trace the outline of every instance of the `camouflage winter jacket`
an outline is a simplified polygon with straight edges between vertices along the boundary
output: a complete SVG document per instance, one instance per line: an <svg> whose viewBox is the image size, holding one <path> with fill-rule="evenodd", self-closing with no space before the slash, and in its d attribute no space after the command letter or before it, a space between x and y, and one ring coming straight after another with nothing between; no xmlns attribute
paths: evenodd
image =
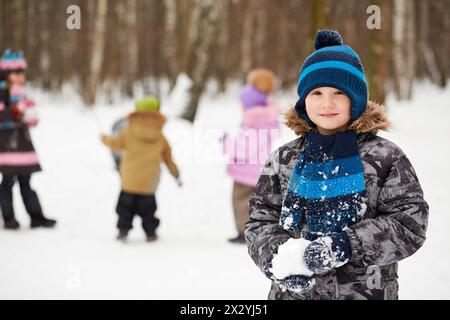
<svg viewBox="0 0 450 320"><path fill-rule="evenodd" d="M288 291L283 292L273 281L268 299L398 299L397 262L411 255L419 249L425 241L428 213L428 206L424 199L422 190L412 165L402 150L393 143L376 135L377 130L387 130L389 125L382 106L369 102L366 111L359 119L352 123L350 128L357 132L359 149L364 171L368 201L367 208L362 220L352 225L348 233L350 237L352 249L352 257L348 264L322 275L314 275L316 285L312 292L305 294L299 294ZM282 228L279 224L281 205L287 192L290 176L305 145L304 135L312 129L304 120L298 117L293 109L287 113L286 124L301 136L272 153L263 170L249 205L250 215L245 234L250 256L262 271L270 263L279 246L292 237L299 238L301 233L292 234Z"/></svg>

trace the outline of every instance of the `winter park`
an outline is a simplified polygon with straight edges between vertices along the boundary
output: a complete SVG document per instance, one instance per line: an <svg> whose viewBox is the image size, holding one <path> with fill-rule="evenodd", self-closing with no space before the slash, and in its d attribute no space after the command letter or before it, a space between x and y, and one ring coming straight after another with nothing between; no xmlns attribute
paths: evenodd
<svg viewBox="0 0 450 320"><path fill-rule="evenodd" d="M450 225L446 200L450 175L445 158L450 156L450 0L390 0L384 1L272 0L95 0L0 0L0 272L0 300L9 300L313 300L450 300L450 238L447 230ZM191 302L180 313L213 315L213 309L196 309ZM242 312L257 315L266 311L254 306Z"/></svg>

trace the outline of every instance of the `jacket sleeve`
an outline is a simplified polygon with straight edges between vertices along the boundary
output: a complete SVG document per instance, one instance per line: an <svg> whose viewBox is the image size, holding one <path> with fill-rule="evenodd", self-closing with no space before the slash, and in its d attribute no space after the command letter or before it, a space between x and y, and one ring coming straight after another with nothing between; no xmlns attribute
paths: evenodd
<svg viewBox="0 0 450 320"><path fill-rule="evenodd" d="M178 178L180 174L178 168L176 164L173 160L172 155L171 148L166 138L164 136L164 144L163 155L163 160L167 167L170 173L176 178Z"/></svg>
<svg viewBox="0 0 450 320"><path fill-rule="evenodd" d="M349 234L352 247L352 260L362 260L367 263L382 266L397 262L413 254L422 246L425 241L428 217L428 205L424 199L422 190L415 172L408 158L403 153L393 164L389 174L380 192L377 205L378 217L361 221L350 227Z"/></svg>
<svg viewBox="0 0 450 320"><path fill-rule="evenodd" d="M102 142L106 145L112 149L117 150L124 149L125 147L125 131L122 131L116 136L115 137L105 136L102 138Z"/></svg>
<svg viewBox="0 0 450 320"><path fill-rule="evenodd" d="M261 174L257 185L249 203L249 209L250 215L249 220L246 225L245 236L248 248L249 254L257 266L271 279L271 273L268 271L271 266L272 257L277 253L279 246L291 238L291 235L280 226L279 223L282 201L282 196L278 171L279 163L276 159L279 155L279 151L275 151L269 158Z"/></svg>

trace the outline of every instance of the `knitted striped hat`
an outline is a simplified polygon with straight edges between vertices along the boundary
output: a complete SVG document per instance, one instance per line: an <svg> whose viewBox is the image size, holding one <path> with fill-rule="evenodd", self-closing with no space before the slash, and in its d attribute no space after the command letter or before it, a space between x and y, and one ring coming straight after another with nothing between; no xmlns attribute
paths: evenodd
<svg viewBox="0 0 450 320"><path fill-rule="evenodd" d="M320 87L333 87L343 91L351 99L351 119L356 120L365 111L368 97L368 90L363 67L360 59L357 53L348 46L343 44L342 38L337 31L327 30L319 30L316 36L314 47L315 51L309 56L308 56L303 64L299 77L297 91L299 98L295 106L295 109L298 115L308 121L308 123L313 124L307 115L305 103L306 96L314 89Z"/></svg>
<svg viewBox="0 0 450 320"><path fill-rule="evenodd" d="M4 73L8 73L12 72L23 71L27 68L27 63L22 53L23 52L16 52L9 50L11 49L6 49L0 59L0 71Z"/></svg>

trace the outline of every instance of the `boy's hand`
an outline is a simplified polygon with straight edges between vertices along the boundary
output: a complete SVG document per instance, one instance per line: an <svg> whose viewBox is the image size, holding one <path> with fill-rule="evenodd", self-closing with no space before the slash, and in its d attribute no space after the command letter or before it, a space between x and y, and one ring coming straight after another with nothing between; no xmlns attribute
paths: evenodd
<svg viewBox="0 0 450 320"><path fill-rule="evenodd" d="M107 135L103 134L101 134L100 138L103 143L105 143L108 137Z"/></svg>

